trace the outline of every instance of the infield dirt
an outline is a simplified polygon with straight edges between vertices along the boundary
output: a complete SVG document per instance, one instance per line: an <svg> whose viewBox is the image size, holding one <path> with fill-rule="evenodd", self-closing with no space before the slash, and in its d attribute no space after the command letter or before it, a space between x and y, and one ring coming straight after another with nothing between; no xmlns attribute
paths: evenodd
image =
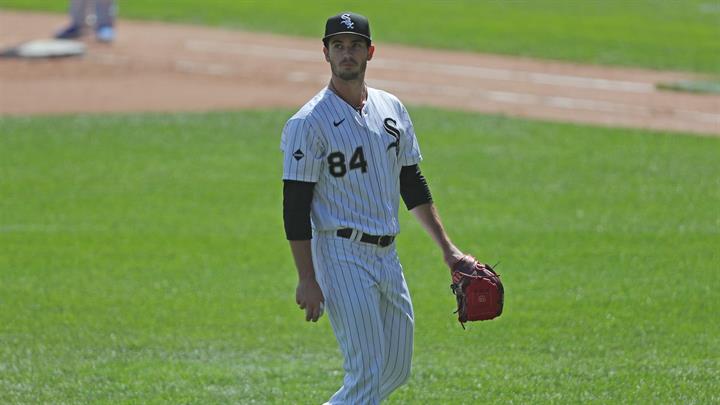
<svg viewBox="0 0 720 405"><path fill-rule="evenodd" d="M29 59L0 59L0 115L21 115L100 112L196 111L283 107L298 108L328 82L329 70L322 56L320 40L187 25L120 20L117 29L117 41L111 45L96 43L91 35L85 38L89 51L81 58ZM378 43L374 60L370 61L366 79L371 86L385 89L397 95L406 103L548 120L690 132L720 136L720 96L657 91L656 84L697 78L690 73L595 66L503 56L425 49ZM0 49L24 42L49 36L66 22L65 15L0 11Z"/></svg>

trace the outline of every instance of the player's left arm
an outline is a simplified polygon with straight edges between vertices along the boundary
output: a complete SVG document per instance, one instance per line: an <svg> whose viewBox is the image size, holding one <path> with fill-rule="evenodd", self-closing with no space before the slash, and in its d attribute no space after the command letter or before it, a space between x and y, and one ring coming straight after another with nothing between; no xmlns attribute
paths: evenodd
<svg viewBox="0 0 720 405"><path fill-rule="evenodd" d="M400 186L401 196L407 208L417 219L442 251L445 263L451 268L466 256L453 243L445 230L438 212L434 205L429 187L426 180L422 174L418 165L422 158L412 122L406 108L400 104L399 116L403 129L402 133L403 137L400 143L400 162L403 166L400 173Z"/></svg>
<svg viewBox="0 0 720 405"><path fill-rule="evenodd" d="M426 180L422 174L418 165L405 166L401 169L400 178L400 184L401 196L407 208L417 219L442 251L444 260L448 267L450 268L465 256L453 243L445 230L438 212L432 200L432 196Z"/></svg>

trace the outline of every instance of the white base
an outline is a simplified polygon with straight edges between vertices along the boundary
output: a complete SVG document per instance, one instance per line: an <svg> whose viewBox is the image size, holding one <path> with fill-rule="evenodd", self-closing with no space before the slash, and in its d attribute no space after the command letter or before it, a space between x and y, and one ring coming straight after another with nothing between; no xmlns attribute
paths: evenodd
<svg viewBox="0 0 720 405"><path fill-rule="evenodd" d="M44 40L36 40L25 43L16 47L15 49L17 57L32 58L56 57L67 56L74 56L83 55L86 50L85 44L79 41L59 39Z"/></svg>

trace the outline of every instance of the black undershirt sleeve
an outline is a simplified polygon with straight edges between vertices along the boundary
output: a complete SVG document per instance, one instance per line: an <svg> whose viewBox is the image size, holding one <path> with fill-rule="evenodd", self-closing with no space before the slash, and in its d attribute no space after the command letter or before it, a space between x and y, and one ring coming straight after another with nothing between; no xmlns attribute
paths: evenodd
<svg viewBox="0 0 720 405"><path fill-rule="evenodd" d="M421 173L419 166L417 165L403 166L400 173L400 192L403 200L408 210L410 210L420 205L432 202L432 196L428 185L425 178Z"/></svg>
<svg viewBox="0 0 720 405"><path fill-rule="evenodd" d="M288 240L308 240L312 238L312 234L310 217L311 205L315 183L289 180L284 180L283 195L283 213L285 233Z"/></svg>

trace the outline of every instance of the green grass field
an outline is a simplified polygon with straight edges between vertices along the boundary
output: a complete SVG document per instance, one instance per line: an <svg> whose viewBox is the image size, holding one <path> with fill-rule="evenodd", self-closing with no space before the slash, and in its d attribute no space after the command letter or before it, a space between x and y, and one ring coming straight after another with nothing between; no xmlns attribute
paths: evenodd
<svg viewBox="0 0 720 405"><path fill-rule="evenodd" d="M336 2L320 1L298 3L291 0L253 1L215 0L175 0L171 1L118 1L122 18L178 21L306 36L320 38L325 18L334 13L349 9L370 16L375 39L379 45L390 42L424 46L557 59L589 63L635 66L663 69L693 71L716 74L720 72L720 5L710 0L630 0L577 1L569 0L480 1L466 0L434 1L369 0L359 3L345 0ZM65 11L68 1L50 0L0 0L0 7L40 10Z"/></svg>
<svg viewBox="0 0 720 405"><path fill-rule="evenodd" d="M76 116L39 118L0 118L0 403L223 403L294 404L321 403L341 384L341 359L326 319L308 325L294 303L295 269L282 231L279 132L290 111L195 114ZM720 326L717 321L720 256L720 139L547 123L417 108L411 109L426 161L423 166L448 229L461 247L490 262L499 261L507 292L506 312L495 321L471 324L464 332L455 320L448 276L435 246L405 211L399 249L415 304L417 325L414 368L410 382L391 397L389 404L533 403L711 403L720 401Z"/></svg>

